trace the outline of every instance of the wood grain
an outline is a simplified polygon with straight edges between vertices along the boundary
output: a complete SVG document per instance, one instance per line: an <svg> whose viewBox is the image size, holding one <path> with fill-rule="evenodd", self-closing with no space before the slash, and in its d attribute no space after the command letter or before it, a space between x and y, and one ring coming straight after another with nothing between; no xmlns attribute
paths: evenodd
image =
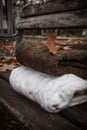
<svg viewBox="0 0 87 130"><path fill-rule="evenodd" d="M76 27L81 27L79 28L83 27L87 27L87 9L82 9L84 10L73 11L69 12L65 12L56 14L51 14L39 16L25 18L21 18L19 21L17 28L20 29L38 29L53 28L61 28Z"/></svg>
<svg viewBox="0 0 87 130"><path fill-rule="evenodd" d="M3 105L9 110L9 112L13 114L13 116L17 116L15 117L17 118L26 126L30 129L33 130L55 130L53 129L58 130L64 130L68 129L69 130L79 130L81 129L77 127L70 122L68 121L64 118L59 115L55 114L51 114L47 112L40 108L40 106L26 98L16 93L11 87L8 83L1 79L0 80L0 102L4 104Z"/></svg>
<svg viewBox="0 0 87 130"><path fill-rule="evenodd" d="M19 62L23 65L28 66L34 69L48 74L60 76L64 74L67 74L72 73L77 75L83 78L86 78L87 80L87 50L80 50L76 49L78 50L73 49L69 51L59 50L57 54L56 55L52 55L48 50L41 42L37 43L28 40L24 40L24 42L23 40L17 49L16 54L16 56Z"/></svg>
<svg viewBox="0 0 87 130"><path fill-rule="evenodd" d="M51 14L56 13L67 11L69 11L81 9L87 9L87 1L85 0L81 1L83 0L73 0L75 1L71 0L52 0L54 1L51 0L47 2L46 3L33 5L30 4L26 6L23 8L21 17L26 17L35 16L47 14L53 13Z"/></svg>

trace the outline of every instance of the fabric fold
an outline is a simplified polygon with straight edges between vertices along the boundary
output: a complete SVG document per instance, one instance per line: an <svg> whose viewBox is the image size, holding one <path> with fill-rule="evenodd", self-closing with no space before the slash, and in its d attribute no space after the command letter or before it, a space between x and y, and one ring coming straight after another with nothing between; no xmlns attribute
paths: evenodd
<svg viewBox="0 0 87 130"><path fill-rule="evenodd" d="M15 68L11 73L9 80L12 87L15 91L38 103L42 107L49 112L54 112L52 113L58 112L64 109L65 108L82 103L86 101L87 101L87 81L82 79L79 77L73 74L66 74L62 76L58 77L57 76L53 76L40 72L34 70L28 67L22 66L21 67Z"/></svg>

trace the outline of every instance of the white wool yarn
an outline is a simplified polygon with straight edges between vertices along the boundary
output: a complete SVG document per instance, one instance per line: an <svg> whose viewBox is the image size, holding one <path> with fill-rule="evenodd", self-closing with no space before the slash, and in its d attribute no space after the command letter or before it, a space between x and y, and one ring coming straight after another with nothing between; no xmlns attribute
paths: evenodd
<svg viewBox="0 0 87 130"><path fill-rule="evenodd" d="M50 112L58 112L63 109L68 107L71 106L82 103L86 101L87 101L87 96L85 95L79 96L74 97L74 94L79 91L82 91L87 89L87 81L84 80L80 78L75 75L71 74L67 74L60 77L51 76L40 72L35 71L30 68L23 66L17 68L12 71L9 79L10 81L10 83L13 89L19 93L24 95L28 98L38 103L46 110Z"/></svg>

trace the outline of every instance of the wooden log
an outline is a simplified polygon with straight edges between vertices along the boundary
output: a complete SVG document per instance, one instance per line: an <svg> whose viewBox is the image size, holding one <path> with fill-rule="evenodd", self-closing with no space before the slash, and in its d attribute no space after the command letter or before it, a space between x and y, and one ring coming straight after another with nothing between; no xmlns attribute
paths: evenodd
<svg viewBox="0 0 87 130"><path fill-rule="evenodd" d="M85 10L73 11L69 12L65 12L57 14L51 14L39 16L37 17L38 16L33 17L25 18L20 19L17 27L19 29L36 29L51 28L59 28L63 27L61 28L66 27L87 27L87 9L83 9Z"/></svg>
<svg viewBox="0 0 87 130"><path fill-rule="evenodd" d="M39 71L49 74L60 76L64 74L72 73L77 75L83 78L87 78L87 50L78 50L73 49L70 51L59 50L57 54L55 55L50 54L46 47L42 44L39 42L40 43L35 43L31 41L27 40L27 41L25 40L23 41L22 42L17 49L16 54L16 56L19 62L24 65L27 66L28 66ZM87 48L87 43L86 46Z"/></svg>
<svg viewBox="0 0 87 130"><path fill-rule="evenodd" d="M45 14L56 13L67 11L75 10L82 9L87 9L87 1L85 0L81 1L83 0L73 0L75 1L71 0L72 1L68 0L52 0L54 1L51 0L47 2L46 3L33 5L31 4L28 5L23 8L21 17L25 17L36 16Z"/></svg>

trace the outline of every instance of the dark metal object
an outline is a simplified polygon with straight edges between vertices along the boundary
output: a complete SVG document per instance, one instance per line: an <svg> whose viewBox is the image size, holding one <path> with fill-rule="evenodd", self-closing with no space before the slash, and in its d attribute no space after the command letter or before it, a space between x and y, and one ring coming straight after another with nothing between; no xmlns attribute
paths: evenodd
<svg viewBox="0 0 87 130"><path fill-rule="evenodd" d="M3 0L0 0L0 39L12 39L16 40L16 44L17 43L21 40L22 36L22 31L16 31L15 33L14 26L13 18L12 11L12 0L4 0L5 4L4 6ZM3 23L3 17L6 17L6 19L5 19L7 23L7 27L5 30Z"/></svg>
<svg viewBox="0 0 87 130"><path fill-rule="evenodd" d="M3 9L2 0L1 0L0 5L0 34L3 34L3 25L2 21L3 17Z"/></svg>

